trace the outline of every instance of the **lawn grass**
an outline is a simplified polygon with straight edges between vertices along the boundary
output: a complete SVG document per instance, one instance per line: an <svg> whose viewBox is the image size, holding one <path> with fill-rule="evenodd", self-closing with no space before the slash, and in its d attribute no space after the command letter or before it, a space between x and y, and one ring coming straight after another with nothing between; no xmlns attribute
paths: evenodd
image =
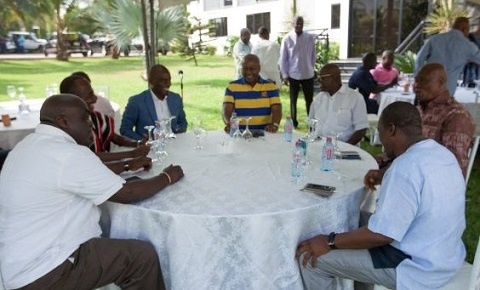
<svg viewBox="0 0 480 290"><path fill-rule="evenodd" d="M124 107L129 97L146 89L148 83L142 79L143 70L143 60L141 56L123 57L117 60L109 58L71 58L69 62L60 62L52 59L32 60L0 60L0 101L10 100L5 91L7 85L23 86L28 98L44 98L46 92L45 87L53 83L60 84L61 80L73 72L81 70L89 74L93 85L108 85L110 89L110 99ZM171 90L180 93L180 79L178 75L179 69L184 72L183 82L184 86L183 95L184 104L188 121L201 116L206 130L219 130L223 128L221 115L223 95L226 85L232 80L234 72L233 60L227 57L215 56L198 56L198 67L192 62L175 55L168 55L159 57L159 62L165 65L170 70L172 78ZM467 190L466 214L467 218L467 229L464 234L463 238L467 247L468 259L472 263L480 231L480 158L478 158L472 173ZM306 112L303 97L299 97L298 106L299 131L305 132ZM289 114L289 104L287 88L283 87L281 93L284 117ZM368 145L363 141L362 148L373 154L379 152L381 148Z"/></svg>

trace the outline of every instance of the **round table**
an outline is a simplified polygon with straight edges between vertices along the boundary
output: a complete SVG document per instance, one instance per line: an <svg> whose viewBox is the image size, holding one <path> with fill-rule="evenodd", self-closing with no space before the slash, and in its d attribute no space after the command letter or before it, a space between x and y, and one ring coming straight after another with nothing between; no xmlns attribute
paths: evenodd
<svg viewBox="0 0 480 290"><path fill-rule="evenodd" d="M167 288L172 290L189 289L303 289L297 263L294 257L298 243L319 233L342 232L358 227L359 208L364 196L363 177L368 170L377 167L376 162L368 153L355 146L343 143L338 144L341 150L354 150L359 152L362 160L335 160L335 172L321 172L320 167L320 154L324 141L309 144L307 151L311 164L306 166L305 177L298 182L292 181L290 174L290 163L293 144L285 142L282 134L270 134L247 143L243 139L235 143L225 132L208 132L206 138L202 140L204 150L194 150L195 140L193 133L179 134L168 146L168 158L161 164L156 164L151 172L127 173L126 178L133 174L143 178L157 174L168 164L180 164L186 176L179 182L166 188L155 196L136 204L128 205L109 202L102 205L102 224L104 235L114 238L132 238L150 241L158 252ZM299 191L308 182L335 186L337 190L331 197L325 198L310 192Z"/></svg>

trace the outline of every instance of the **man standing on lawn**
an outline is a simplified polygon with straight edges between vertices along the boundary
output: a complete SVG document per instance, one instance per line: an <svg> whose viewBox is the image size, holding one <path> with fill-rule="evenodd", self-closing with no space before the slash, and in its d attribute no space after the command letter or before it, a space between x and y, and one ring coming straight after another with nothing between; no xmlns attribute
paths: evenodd
<svg viewBox="0 0 480 290"><path fill-rule="evenodd" d="M303 31L304 21L303 17L297 16L294 21L294 30L284 37L282 42L280 60L280 67L284 83L289 86L290 98L290 113L295 128L298 128L297 111L297 99L301 86L305 98L306 110L308 115L313 98L314 88L314 68L316 61L315 42L312 35Z"/></svg>

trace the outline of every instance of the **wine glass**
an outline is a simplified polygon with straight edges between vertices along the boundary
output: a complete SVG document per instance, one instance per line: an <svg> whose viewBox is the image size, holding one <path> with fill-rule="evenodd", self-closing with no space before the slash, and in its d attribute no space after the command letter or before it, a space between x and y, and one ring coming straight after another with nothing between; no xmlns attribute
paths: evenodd
<svg viewBox="0 0 480 290"><path fill-rule="evenodd" d="M173 133L171 125L172 120L176 118L176 116L172 116L166 119L166 123L167 135L166 134L167 140L175 139L176 137L175 133Z"/></svg>
<svg viewBox="0 0 480 290"><path fill-rule="evenodd" d="M148 141L145 143L148 145L153 145L154 142L152 134L152 130L156 127L152 125L148 125L150 126L145 126L144 129L146 129L148 133Z"/></svg>
<svg viewBox="0 0 480 290"><path fill-rule="evenodd" d="M247 141L245 142L250 142L253 137L253 135L251 131L249 129L249 121L253 118L251 117L246 117L242 119L245 120L246 124L246 127L242 134L242 137Z"/></svg>
<svg viewBox="0 0 480 290"><path fill-rule="evenodd" d="M206 136L206 132L203 127L202 120L203 119L199 118L198 119L194 121L194 133L196 140L196 144L194 148L195 149L200 150L204 148L201 144L201 139Z"/></svg>
<svg viewBox="0 0 480 290"><path fill-rule="evenodd" d="M15 86L11 85L7 85L7 93L9 97L13 100L15 99L16 94L16 90Z"/></svg>

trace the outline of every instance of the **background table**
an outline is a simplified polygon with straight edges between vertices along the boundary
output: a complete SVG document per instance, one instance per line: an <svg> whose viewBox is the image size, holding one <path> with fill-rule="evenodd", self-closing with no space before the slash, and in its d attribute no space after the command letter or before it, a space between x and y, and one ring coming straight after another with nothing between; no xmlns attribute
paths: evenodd
<svg viewBox="0 0 480 290"><path fill-rule="evenodd" d="M36 127L40 122L40 109L45 99L27 99L26 103L29 105L30 110L30 114L26 115L20 115L18 109L19 101L0 102L0 114L8 114L12 117L16 117L18 119L12 121L10 127L6 127L0 124L0 148L7 149L11 149L26 136L34 131ZM121 117L120 107L117 103L111 102L112 106L115 111L115 127L117 132L120 125Z"/></svg>
<svg viewBox="0 0 480 290"><path fill-rule="evenodd" d="M267 134L266 139L258 139L248 143L242 141L235 143L224 132L208 132L203 150L194 150L195 137L191 134L180 134L168 147L169 156L160 166L156 165L152 173L139 172L139 176L146 177L157 173L168 164L178 164L183 167L185 176L180 182L168 187L153 197L133 205L126 205L109 202L102 205L102 223L105 235L114 238L132 238L150 241L158 252L167 288L172 290L195 289L303 289L297 263L294 257L298 243L320 233L343 232L357 227L360 203L364 197L363 177L368 170L377 167L376 163L370 155L357 147L342 143L339 148L359 151L363 160L336 160L334 167L338 173L320 172L320 153L323 142L309 143L308 154L312 164L307 167L306 176L300 183L292 182L290 176L290 163L293 144L284 142L282 134ZM312 193L299 191L306 181L336 186L338 191L328 198L320 197Z"/></svg>

